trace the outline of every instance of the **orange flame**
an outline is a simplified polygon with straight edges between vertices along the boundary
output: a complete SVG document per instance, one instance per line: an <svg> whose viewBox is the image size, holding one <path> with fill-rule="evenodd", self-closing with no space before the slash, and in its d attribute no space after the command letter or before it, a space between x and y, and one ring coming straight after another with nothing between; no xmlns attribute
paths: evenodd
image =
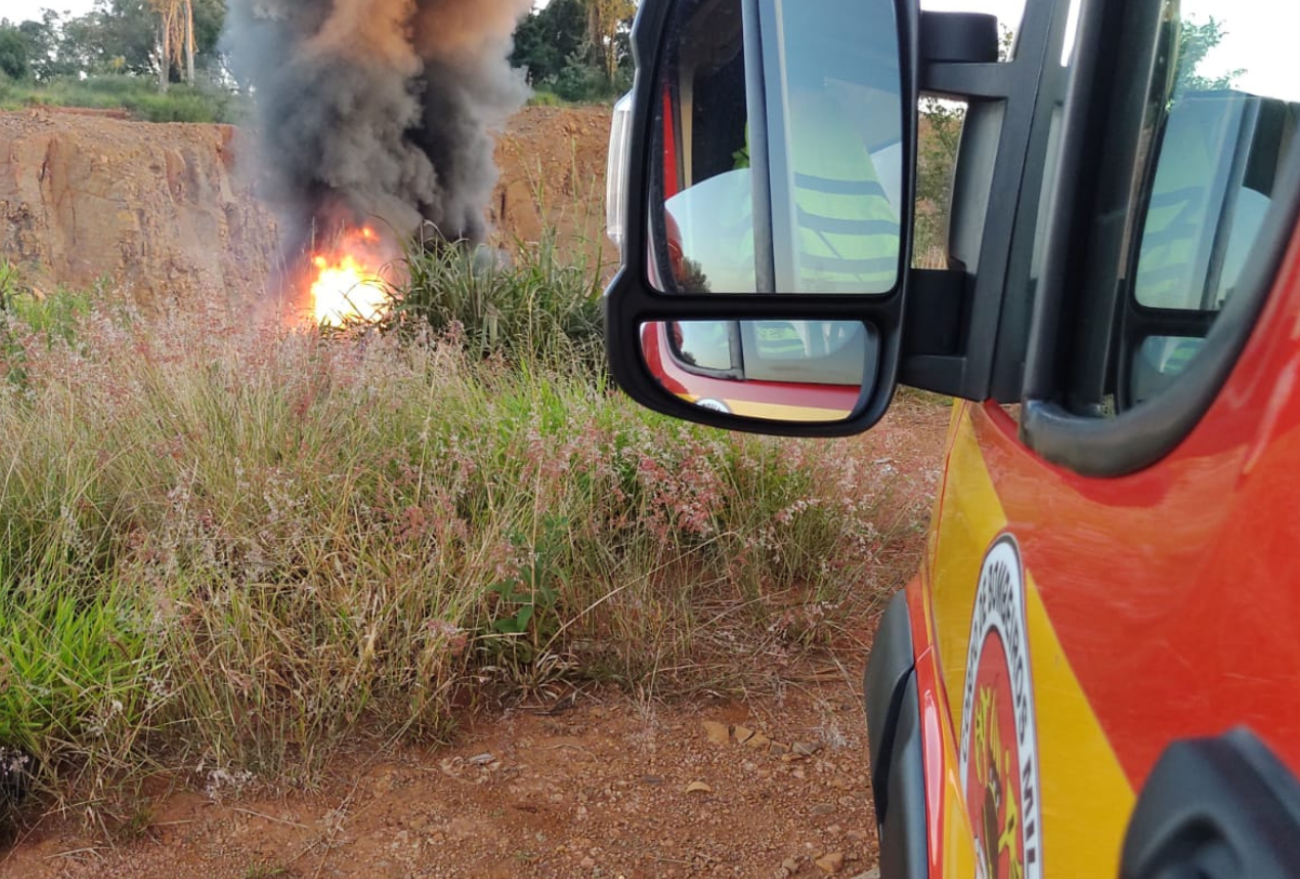
<svg viewBox="0 0 1300 879"><path fill-rule="evenodd" d="M364 267L356 257L348 253L332 258L318 255L312 261L318 272L311 286L311 293L315 320L320 325L338 327L355 321L370 322L382 317L391 305L388 287L379 274ZM377 237L374 231L368 227L360 230L360 237L367 243L375 242Z"/></svg>

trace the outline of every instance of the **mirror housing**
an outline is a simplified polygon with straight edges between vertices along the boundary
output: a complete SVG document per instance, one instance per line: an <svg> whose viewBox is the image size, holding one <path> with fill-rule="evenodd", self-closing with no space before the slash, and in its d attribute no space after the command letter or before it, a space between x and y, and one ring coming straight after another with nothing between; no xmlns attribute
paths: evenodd
<svg viewBox="0 0 1300 879"><path fill-rule="evenodd" d="M673 101L664 79L669 58L679 49L669 32L683 9L703 5L697 0L643 0L631 34L636 75L627 108L626 143L620 151L621 216L615 224L621 234L623 264L605 294L606 338L611 372L621 387L640 403L665 414L730 429L776 434L836 436L861 432L884 416L896 384L903 334L904 291L909 276L916 139L919 13L914 0L865 0L855 6L874 5L879 17L889 16L897 46L895 80L887 84L897 94L897 181L881 180L880 190L894 189L896 270L891 283L830 288L820 275L792 290L790 278L810 235L831 241L829 253L838 259L846 247L833 236L873 222L875 235L885 226L866 214L831 215L829 220L811 233L797 226L811 212L792 183L796 174L806 178L796 159L773 154L793 152L789 119L780 119L782 109L804 105L788 95L789 75L777 5L759 0L710 0L715 8L729 1L739 9L745 56L743 89L750 108L744 142L746 167L753 168L754 227L749 242L761 277L767 263L771 281L754 285L760 292L687 292L667 278L673 267L662 187L665 149L665 104ZM863 363L864 384L846 416L835 420L746 417L697 405L670 390L648 362L643 340L646 325L680 322L826 322L864 326L873 340L871 364ZM843 29L843 18L830 16L813 21L827 30ZM797 8L803 28L822 0ZM837 71L833 77L841 90L858 87ZM839 263L855 269L867 261L852 254ZM704 220L696 234L711 234L709 221ZM849 122L870 122L844 113Z"/></svg>

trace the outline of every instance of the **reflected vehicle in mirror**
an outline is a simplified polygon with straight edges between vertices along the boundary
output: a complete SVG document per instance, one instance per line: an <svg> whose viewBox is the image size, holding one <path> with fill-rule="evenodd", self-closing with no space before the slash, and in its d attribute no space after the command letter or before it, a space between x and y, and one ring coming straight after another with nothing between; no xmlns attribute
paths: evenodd
<svg viewBox="0 0 1300 879"><path fill-rule="evenodd" d="M863 387L871 384L879 354L879 341L872 330L860 323L766 320L762 321L684 321L647 323L641 328L645 362L657 380L670 393L697 406L721 413L776 421L831 422L848 419L857 407Z"/></svg>
<svg viewBox="0 0 1300 879"><path fill-rule="evenodd" d="M815 10L788 3L762 9L779 38L779 50L765 71L777 85L752 106L743 83L759 60L748 55L741 0L689 0L679 7L681 42L672 51L660 85L654 154L663 156L657 177L651 181L650 222L661 243L656 275L658 289L686 293L737 293L780 292L884 294L894 289L899 279L903 204L903 124L896 38L886 27L871 28L872 18L856 0L817 0Z"/></svg>

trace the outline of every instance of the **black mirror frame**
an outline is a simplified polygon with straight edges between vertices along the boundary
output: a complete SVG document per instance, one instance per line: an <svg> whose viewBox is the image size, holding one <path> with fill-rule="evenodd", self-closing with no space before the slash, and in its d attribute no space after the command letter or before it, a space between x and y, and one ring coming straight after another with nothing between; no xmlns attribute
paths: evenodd
<svg viewBox="0 0 1300 879"><path fill-rule="evenodd" d="M917 0L893 0L898 30L903 118L903 204L906 214L900 218L900 274L894 290L885 295L817 294L663 294L649 285L647 177L662 45L675 0L644 0L634 21L631 43L636 72L633 89L621 267L604 294L606 346L610 371L619 385L638 403L663 414L720 428L773 435L835 437L860 433L878 422L887 410L897 384L906 293L910 276L919 88L919 9ZM769 421L728 415L694 406L665 390L647 368L641 352L641 326L653 321L748 319L827 320L856 321L875 325L883 343L875 387L865 388L852 415L843 421L826 423ZM741 0L751 20L758 20L759 0Z"/></svg>

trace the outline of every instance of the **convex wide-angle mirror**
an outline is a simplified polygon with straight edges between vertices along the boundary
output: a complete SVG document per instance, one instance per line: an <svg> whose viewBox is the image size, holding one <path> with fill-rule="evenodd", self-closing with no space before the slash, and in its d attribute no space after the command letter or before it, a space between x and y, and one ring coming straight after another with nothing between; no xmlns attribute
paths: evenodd
<svg viewBox="0 0 1300 879"><path fill-rule="evenodd" d="M614 375L631 396L660 411L726 427L774 432L773 422L817 427L824 434L858 432L884 414L895 379L910 239L916 79L911 68L914 4L863 0L644 0L633 33L638 72L630 104L617 117L610 179L618 181L623 267L606 294L607 333Z"/></svg>
<svg viewBox="0 0 1300 879"><path fill-rule="evenodd" d="M649 322L642 327L642 350L651 372L667 392L699 407L722 413L768 420L807 422L832 422L847 419L856 408L863 387L873 385L880 344L874 329L862 323L848 321L728 320Z"/></svg>

